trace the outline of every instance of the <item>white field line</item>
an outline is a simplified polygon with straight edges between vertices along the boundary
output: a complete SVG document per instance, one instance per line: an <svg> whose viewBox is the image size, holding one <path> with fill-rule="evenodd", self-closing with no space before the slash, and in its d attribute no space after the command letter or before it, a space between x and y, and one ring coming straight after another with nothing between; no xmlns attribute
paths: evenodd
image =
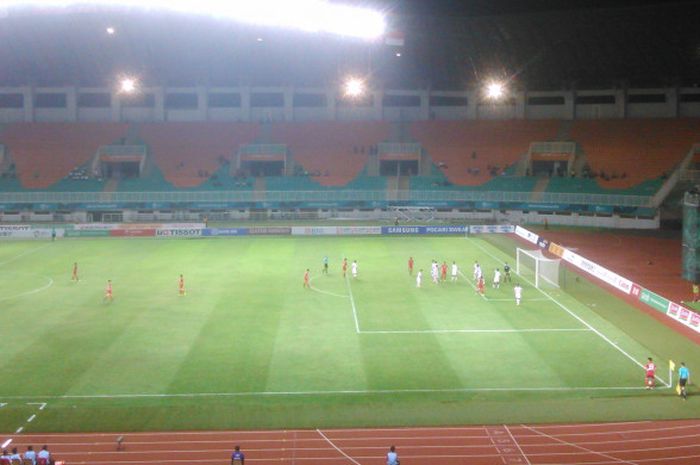
<svg viewBox="0 0 700 465"><path fill-rule="evenodd" d="M324 439L336 450L345 457L349 460L356 465L361 465L358 461L354 459L333 443L320 429L316 429L317 433Z"/></svg>
<svg viewBox="0 0 700 465"><path fill-rule="evenodd" d="M609 459L613 460L618 463L624 463L632 465L636 465L635 462L626 461L601 452L597 452L591 449L566 441L557 438L548 434L541 432L534 428L526 425L521 425L521 427L525 428L533 432L541 435L557 442L579 449L583 451Z"/></svg>
<svg viewBox="0 0 700 465"><path fill-rule="evenodd" d="M641 368L645 366L627 352L606 336L596 329L582 318L569 309L542 289L536 288L538 291L561 308L571 316L588 328L622 354ZM500 263L501 260L477 242L475 242L476 246L496 261ZM657 377L666 387L670 387L670 384L665 381L661 378L657 376ZM534 284L526 278L520 276L523 280L535 288ZM472 240L470 237L468 240Z"/></svg>
<svg viewBox="0 0 700 465"><path fill-rule="evenodd" d="M433 330L362 330L360 334L439 334L462 333L476 334L483 333L508 334L513 333L532 333L555 332L587 332L591 330L587 328L528 328L524 329L449 329L443 330L439 329Z"/></svg>
<svg viewBox="0 0 700 465"><path fill-rule="evenodd" d="M5 260L5 261L0 262L0 266L2 266L12 262L26 256L41 250L45 248L50 246L52 244L45 244L41 246L33 249L28 250L15 256Z"/></svg>
<svg viewBox="0 0 700 465"><path fill-rule="evenodd" d="M226 392L176 393L169 394L163 393L143 393L64 395L32 396L4 396L0 397L5 400L48 399L52 400L85 399L120 399L143 398L192 398L253 397L298 396L339 395L387 395L425 393L430 394L451 393L486 392L517 392L598 391L633 390L645 390L644 386L586 386L582 387L564 386L543 386L541 387L493 387L471 388L452 388L436 389L428 388L406 389L362 390L321 390L299 391L266 391Z"/></svg>
<svg viewBox="0 0 700 465"><path fill-rule="evenodd" d="M348 294L351 304L354 321L356 333L359 334L361 333L359 321L355 302L350 283L350 279L348 275L346 275L346 285L348 290Z"/></svg>
<svg viewBox="0 0 700 465"><path fill-rule="evenodd" d="M483 294L479 293L476 286L472 281L471 279L464 275L464 273L460 270L458 270L458 273L467 281L477 294L478 295L484 300L488 300L488 298Z"/></svg>
<svg viewBox="0 0 700 465"><path fill-rule="evenodd" d="M43 276L48 279L47 284L41 287L21 293L9 296L4 297L0 297L0 301L3 301L15 299L35 294L43 291L48 289L54 284L54 280L52 278Z"/></svg>
<svg viewBox="0 0 700 465"><path fill-rule="evenodd" d="M349 295L345 294L339 294L328 291L327 291L315 287L311 284L310 289L316 292L336 297L341 298L349 298ZM315 277L310 278L310 283L314 282Z"/></svg>
<svg viewBox="0 0 700 465"><path fill-rule="evenodd" d="M503 425L506 431L524 459L528 465L532 465L529 459L523 450L518 442L515 438L510 430L507 425Z"/></svg>

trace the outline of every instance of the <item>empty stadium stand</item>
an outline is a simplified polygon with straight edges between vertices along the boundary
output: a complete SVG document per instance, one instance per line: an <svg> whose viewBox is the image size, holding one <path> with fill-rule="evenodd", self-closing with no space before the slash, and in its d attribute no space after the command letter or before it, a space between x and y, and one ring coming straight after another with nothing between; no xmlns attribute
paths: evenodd
<svg viewBox="0 0 700 465"><path fill-rule="evenodd" d="M201 184L221 167L222 158L231 161L239 146L251 143L257 136L260 127L256 124L242 123L218 123L179 122L175 123L159 123L145 124L139 127L139 136L149 148L155 164L161 169L164 179L177 188L195 187Z"/></svg>
<svg viewBox="0 0 700 465"><path fill-rule="evenodd" d="M99 146L116 142L126 134L128 125L117 123L19 123L6 126L0 135L0 140L6 147L16 166L16 172L23 188L30 189L46 189L66 177L73 168L86 164L96 153Z"/></svg>
<svg viewBox="0 0 700 465"><path fill-rule="evenodd" d="M551 140L556 137L559 121L537 121L519 120L517 121L425 121L415 123L411 129L411 134L425 149L435 163L440 167L450 182L458 185L475 186L483 184L501 173L518 162L527 151L531 142Z"/></svg>
<svg viewBox="0 0 700 465"><path fill-rule="evenodd" d="M286 144L295 163L301 165L306 172L321 174L314 179L322 186L343 186L359 175L369 159L370 148L389 138L390 126L387 122L362 121L364 122L327 122L305 123L285 123L272 125L271 136L275 142Z"/></svg>
<svg viewBox="0 0 700 465"><path fill-rule="evenodd" d="M670 173L689 151L694 143L700 141L700 119L627 119L625 120L595 120L574 122L570 134L571 139L577 142L587 159L591 171L600 185L605 188L628 189L645 181L655 179Z"/></svg>

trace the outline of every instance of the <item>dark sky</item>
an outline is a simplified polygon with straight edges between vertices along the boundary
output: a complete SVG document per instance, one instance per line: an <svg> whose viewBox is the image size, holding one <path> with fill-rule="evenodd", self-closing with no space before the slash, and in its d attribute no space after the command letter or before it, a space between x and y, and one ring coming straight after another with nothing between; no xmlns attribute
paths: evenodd
<svg viewBox="0 0 700 465"><path fill-rule="evenodd" d="M376 0L381 4L388 5L398 14L448 16L474 16L519 14L546 11L580 9L631 7L655 4L682 3L700 3L696 0L677 0L673 1L655 0Z"/></svg>

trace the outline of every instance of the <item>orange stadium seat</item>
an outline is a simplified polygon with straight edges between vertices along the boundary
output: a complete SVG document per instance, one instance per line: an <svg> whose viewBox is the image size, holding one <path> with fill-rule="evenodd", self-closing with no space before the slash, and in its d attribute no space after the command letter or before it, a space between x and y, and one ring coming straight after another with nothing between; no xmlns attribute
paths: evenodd
<svg viewBox="0 0 700 465"><path fill-rule="evenodd" d="M128 125L117 123L20 123L7 126L0 134L0 141L7 146L16 166L17 173L23 187L34 189L46 188L65 177L72 169L89 162L96 153L99 146L114 143L126 135Z"/></svg>
<svg viewBox="0 0 700 465"><path fill-rule="evenodd" d="M492 178L488 166L496 166L501 170L519 161L520 157L527 153L531 142L552 140L556 136L559 122L550 120L539 121L512 120L508 121L428 121L416 122L411 129L411 134L426 150L436 165L440 166L451 183L462 185L480 185Z"/></svg>
<svg viewBox="0 0 700 465"><path fill-rule="evenodd" d="M369 156L369 147L385 141L389 138L390 126L388 122L336 122L290 123L275 124L272 129L273 142L286 144L295 161L310 173L319 172L323 175L315 179L323 186L339 186L347 184L360 173L367 163Z"/></svg>
<svg viewBox="0 0 700 465"><path fill-rule="evenodd" d="M646 180L658 178L665 173L670 173L688 152L694 142L700 142L700 119L630 119L628 120L605 120L575 121L570 134L572 140L577 141L586 156L592 172L598 174L602 172L611 179L596 178L601 186L608 188L629 188Z"/></svg>
<svg viewBox="0 0 700 465"><path fill-rule="evenodd" d="M176 187L197 187L207 179L199 174L205 172L211 175L220 167L220 157L233 161L239 145L252 143L259 132L259 125L250 123L226 123L179 122L175 123L159 123L145 124L140 127L140 136L149 147L156 164L161 170L165 178Z"/></svg>

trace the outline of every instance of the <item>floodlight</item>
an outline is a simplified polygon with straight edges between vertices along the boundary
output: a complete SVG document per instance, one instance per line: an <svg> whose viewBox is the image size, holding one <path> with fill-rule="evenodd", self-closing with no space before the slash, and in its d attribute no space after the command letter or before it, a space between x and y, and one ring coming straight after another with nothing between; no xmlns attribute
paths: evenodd
<svg viewBox="0 0 700 465"><path fill-rule="evenodd" d="M125 77L120 80L119 85L119 92L125 94L132 94L136 92L138 87L138 83L135 78Z"/></svg>
<svg viewBox="0 0 700 465"><path fill-rule="evenodd" d="M365 82L361 79L355 77L351 77L347 79L344 85L344 92L346 96L352 98L356 98L364 94L365 90Z"/></svg>
<svg viewBox="0 0 700 465"><path fill-rule="evenodd" d="M115 28L110 26L111 27L107 27L106 30L107 34L112 35L114 35L116 31Z"/></svg>
<svg viewBox="0 0 700 465"><path fill-rule="evenodd" d="M497 100L501 98L505 93L505 88L503 84L499 82L493 82L487 83L485 90L486 97L493 100Z"/></svg>
<svg viewBox="0 0 700 465"><path fill-rule="evenodd" d="M362 39L377 39L382 36L386 28L386 18L384 13L378 10L335 3L327 0L199 0L195 2L191 0L1 0L2 6L8 9L18 7L72 8L86 6L109 7L141 8L147 11L154 10L163 10L186 14L205 16L267 26L297 29L312 32L323 32Z"/></svg>
<svg viewBox="0 0 700 465"><path fill-rule="evenodd" d="M395 55L396 57L400 57L402 56L401 52L396 52Z"/></svg>

